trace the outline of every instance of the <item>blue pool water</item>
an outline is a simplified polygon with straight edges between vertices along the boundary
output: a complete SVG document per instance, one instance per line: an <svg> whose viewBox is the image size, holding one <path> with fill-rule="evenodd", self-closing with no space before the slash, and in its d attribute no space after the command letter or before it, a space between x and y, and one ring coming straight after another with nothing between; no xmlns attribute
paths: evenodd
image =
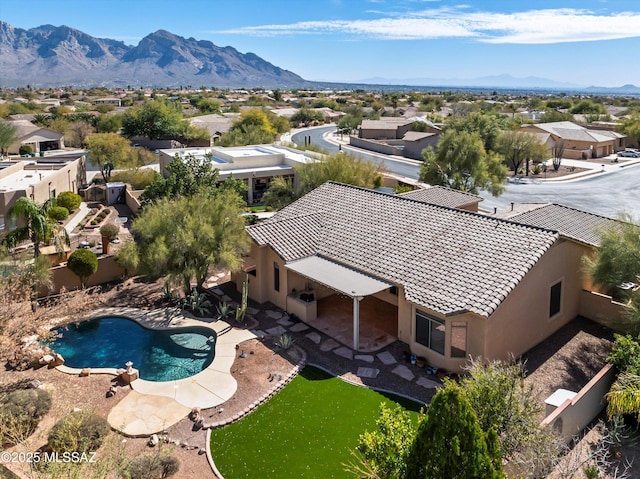
<svg viewBox="0 0 640 479"><path fill-rule="evenodd" d="M133 320L117 317L105 317L82 322L57 330L60 336L49 343L50 347L65 358L65 365L75 368L97 367L124 368L127 361L133 361L133 367L139 370L140 378L153 381L168 381L189 377L205 369L213 360L215 352L215 339L209 329L195 327L162 331L146 329Z"/></svg>

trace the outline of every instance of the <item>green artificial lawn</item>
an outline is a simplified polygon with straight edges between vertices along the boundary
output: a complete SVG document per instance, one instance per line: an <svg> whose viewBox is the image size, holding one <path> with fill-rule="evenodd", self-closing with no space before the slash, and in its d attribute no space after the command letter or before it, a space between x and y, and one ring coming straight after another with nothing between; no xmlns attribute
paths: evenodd
<svg viewBox="0 0 640 479"><path fill-rule="evenodd" d="M416 421L422 405L396 396L392 396L349 384L318 369L307 366L293 381L266 403L239 421L223 428L212 430L210 447L217 467L223 476L230 479L309 478L351 478L342 465L352 461L351 451L355 449L359 435L368 430L373 430L379 414L380 403L384 402L394 408L396 402L409 410Z"/></svg>

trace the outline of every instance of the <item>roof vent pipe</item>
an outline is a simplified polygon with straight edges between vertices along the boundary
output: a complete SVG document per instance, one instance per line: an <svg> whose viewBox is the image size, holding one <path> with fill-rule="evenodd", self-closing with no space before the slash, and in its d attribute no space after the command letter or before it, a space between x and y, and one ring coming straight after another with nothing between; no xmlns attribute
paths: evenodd
<svg viewBox="0 0 640 479"><path fill-rule="evenodd" d="M515 210L514 209L514 202L511 202L511 211Z"/></svg>

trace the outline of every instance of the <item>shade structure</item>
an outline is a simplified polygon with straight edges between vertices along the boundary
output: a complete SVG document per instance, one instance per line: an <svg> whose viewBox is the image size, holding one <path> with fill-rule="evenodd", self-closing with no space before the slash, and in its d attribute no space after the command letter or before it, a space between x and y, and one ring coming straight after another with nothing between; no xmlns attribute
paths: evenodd
<svg viewBox="0 0 640 479"><path fill-rule="evenodd" d="M389 288L394 285L378 279L321 257L317 256L311 256L290 262L285 265L286 268L332 289L351 297L364 297L381 291Z"/></svg>

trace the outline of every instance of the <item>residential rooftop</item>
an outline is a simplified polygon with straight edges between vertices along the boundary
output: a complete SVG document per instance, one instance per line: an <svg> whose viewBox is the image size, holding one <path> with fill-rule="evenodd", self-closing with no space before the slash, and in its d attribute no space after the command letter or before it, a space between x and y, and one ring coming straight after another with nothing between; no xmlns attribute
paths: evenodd
<svg viewBox="0 0 640 479"><path fill-rule="evenodd" d="M539 204L528 211L516 214L508 218L512 221L557 231L564 237L592 246L598 247L600 243L600 232L605 229L609 229L618 224L616 220L557 204Z"/></svg>
<svg viewBox="0 0 640 479"><path fill-rule="evenodd" d="M413 200L404 196L392 195L332 182L328 182L281 210L270 219L246 229L258 245L269 245L287 263L306 257L316 255L383 281L403 286L407 300L445 315L473 312L486 317L491 315L538 261L561 237L558 232L474 213Z"/></svg>
<svg viewBox="0 0 640 479"><path fill-rule="evenodd" d="M473 203L477 203L483 200L483 197L441 186L430 186L432 187L418 189L400 194L400 196L414 200L453 208L458 208Z"/></svg>

